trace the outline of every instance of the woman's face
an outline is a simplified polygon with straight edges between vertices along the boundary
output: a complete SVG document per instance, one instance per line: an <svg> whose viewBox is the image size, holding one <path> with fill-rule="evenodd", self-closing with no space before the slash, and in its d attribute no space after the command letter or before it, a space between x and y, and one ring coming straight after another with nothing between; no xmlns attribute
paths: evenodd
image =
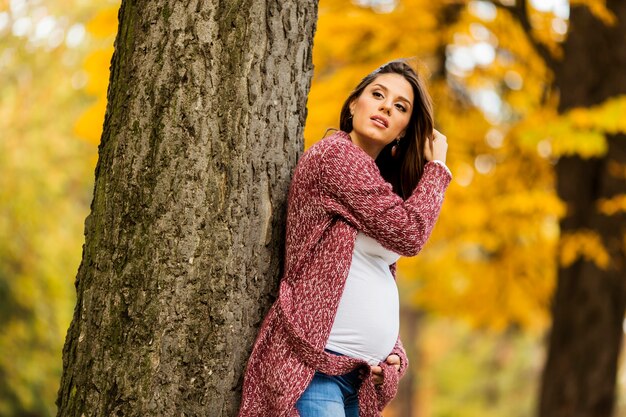
<svg viewBox="0 0 626 417"><path fill-rule="evenodd" d="M352 116L353 131L349 133L353 142L362 148L374 159L383 148L391 142L404 135L412 113L414 96L411 84L401 75L392 73L378 75L363 91L360 96L349 105Z"/></svg>

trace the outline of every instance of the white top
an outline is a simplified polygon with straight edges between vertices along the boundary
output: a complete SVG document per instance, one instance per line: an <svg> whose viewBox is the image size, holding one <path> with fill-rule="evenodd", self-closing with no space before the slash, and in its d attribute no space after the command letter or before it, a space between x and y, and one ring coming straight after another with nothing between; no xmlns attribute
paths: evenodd
<svg viewBox="0 0 626 417"><path fill-rule="evenodd" d="M395 345L399 332L399 299L397 285L388 266L400 259L400 255L385 248L374 239L359 231L357 235L351 265L328 341L325 347L333 351L366 360L370 365L377 365L379 361L384 361Z"/></svg>

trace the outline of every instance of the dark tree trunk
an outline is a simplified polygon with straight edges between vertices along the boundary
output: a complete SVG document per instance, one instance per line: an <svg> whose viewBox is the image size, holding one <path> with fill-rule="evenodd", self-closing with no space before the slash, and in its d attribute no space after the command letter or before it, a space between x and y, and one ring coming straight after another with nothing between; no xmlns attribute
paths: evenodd
<svg viewBox="0 0 626 417"><path fill-rule="evenodd" d="M182 2L163 0L140 3L123 0L119 13L119 28L112 60L107 109L99 153L91 212L86 220L82 262L76 278L77 303L63 352L64 370L57 401L60 416L234 416L238 408L243 369L261 321L276 294L281 267L286 197L293 167L303 150L303 128L306 116L306 101L312 74L311 51L317 16L316 0Z"/></svg>
<svg viewBox="0 0 626 417"><path fill-rule="evenodd" d="M420 380L421 358L416 341L419 340L419 336L423 323L423 312L408 305L403 305L401 308L401 336L403 344L409 358L410 364L399 383L397 396L392 402L393 410L393 414L402 417L418 417L415 405L419 403L419 388L418 381Z"/></svg>
<svg viewBox="0 0 626 417"><path fill-rule="evenodd" d="M598 200L626 194L626 178L614 168L626 166L626 137L622 135L607 136L609 146L607 154L601 158L585 159L569 156L560 158L556 166L558 194L568 206L568 214L560 223L562 235L589 231L597 234L610 257L609 266L603 267L583 257L568 266L559 266L558 283L553 303L553 325L550 335L549 350L541 388L540 417L606 417L611 415L615 404L616 375L623 334L622 328L626 303L626 251L624 247L626 232L626 217L623 211L610 215L598 211ZM572 7L570 19L571 30L564 46L564 61L555 65L555 83L560 93L560 112L579 106L585 107L598 104L611 97L626 93L626 53L624 47L626 36L626 2L619 0L607 0L607 6L618 18L617 26L610 27L597 20L585 7Z"/></svg>

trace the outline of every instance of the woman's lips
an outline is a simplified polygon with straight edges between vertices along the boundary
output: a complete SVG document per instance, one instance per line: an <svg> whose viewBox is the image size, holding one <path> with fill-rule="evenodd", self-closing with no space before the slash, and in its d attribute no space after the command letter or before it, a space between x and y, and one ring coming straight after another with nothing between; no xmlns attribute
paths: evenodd
<svg viewBox="0 0 626 417"><path fill-rule="evenodd" d="M371 120L378 126L382 127L386 129L387 127L387 122L385 119L384 122L382 117L380 117L374 116L369 119Z"/></svg>
<svg viewBox="0 0 626 417"><path fill-rule="evenodd" d="M371 119L374 124L379 127L382 127L383 129L387 129L387 127L384 123L377 119Z"/></svg>

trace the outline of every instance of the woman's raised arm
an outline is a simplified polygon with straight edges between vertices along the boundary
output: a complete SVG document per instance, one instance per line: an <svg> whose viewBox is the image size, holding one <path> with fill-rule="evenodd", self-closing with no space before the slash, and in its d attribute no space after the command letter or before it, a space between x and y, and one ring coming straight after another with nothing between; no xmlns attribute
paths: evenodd
<svg viewBox="0 0 626 417"><path fill-rule="evenodd" d="M403 256L414 256L418 254L430 235L441 209L445 192L452 178L449 172L443 165L433 162L426 162L423 175L411 196L405 201L393 191L391 184L384 180L374 160L354 144L347 141L336 141L329 145L321 156L319 180L322 193L322 204L326 211L333 215L340 215L355 227L378 241L383 246Z"/></svg>

